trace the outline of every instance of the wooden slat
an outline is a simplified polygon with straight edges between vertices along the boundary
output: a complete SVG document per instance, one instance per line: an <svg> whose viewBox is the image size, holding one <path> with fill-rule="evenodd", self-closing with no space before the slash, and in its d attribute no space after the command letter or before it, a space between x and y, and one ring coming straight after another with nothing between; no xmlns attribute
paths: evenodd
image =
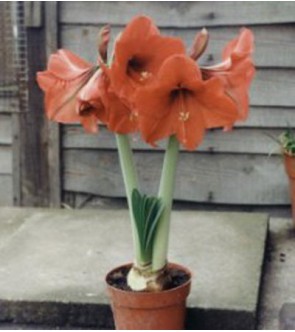
<svg viewBox="0 0 295 332"><path fill-rule="evenodd" d="M250 99L252 105L261 106L285 106L294 107L295 103L295 78L294 80L295 70L293 69L261 69L263 70L258 70L250 90Z"/></svg>
<svg viewBox="0 0 295 332"><path fill-rule="evenodd" d="M42 2L40 1L28 1L24 3L25 15L25 26L28 27L41 27L42 25Z"/></svg>
<svg viewBox="0 0 295 332"><path fill-rule="evenodd" d="M19 106L19 102L17 98L7 94L7 98L3 97L0 96L0 113L11 113L16 112Z"/></svg>
<svg viewBox="0 0 295 332"><path fill-rule="evenodd" d="M105 23L118 24L127 23L134 15L143 14L153 17L157 24L161 26L186 27L205 26L235 25L246 24L262 24L283 23L294 22L294 18L295 8L293 2L283 2L279 1L269 2L237 2L233 1L217 2L194 1L190 2L183 1L170 2L143 2L139 1L131 2L72 2L68 1L66 2L61 2L61 21L64 23L92 23L97 24L98 22Z"/></svg>
<svg viewBox="0 0 295 332"><path fill-rule="evenodd" d="M0 114L0 145L11 145L12 143L12 131L11 116L6 114Z"/></svg>
<svg viewBox="0 0 295 332"><path fill-rule="evenodd" d="M28 108L28 112L15 113L13 117L13 146L14 156L13 160L14 164L14 204L22 206L48 206L48 182L47 178L48 162L46 158L47 151L46 136L46 127L44 117L42 113L43 100L42 99L42 93L36 82L36 72L43 69L45 60L44 43L44 34L42 30L38 28L27 28L27 46L28 82L27 86L28 92L28 105L24 105L20 104L20 111L23 107Z"/></svg>
<svg viewBox="0 0 295 332"><path fill-rule="evenodd" d="M294 25L269 25L265 26L255 26L251 27L255 36L255 45L254 60L257 67L294 67L295 49L295 45L293 41L295 29ZM97 58L97 46L96 48L97 35L101 25L94 26L88 25L61 25L61 43L62 47L69 49L90 61L95 62ZM239 27L223 27L215 28L213 27L208 29L210 36L209 44L205 54L199 62L204 65L211 65L220 61L222 49L228 41L237 36L239 32ZM182 38L188 48L189 48L198 29L179 29L171 28L169 29L161 29L162 34L176 36ZM112 50L115 37L123 28L116 26L112 28L112 38L110 48ZM276 55L273 54L274 50Z"/></svg>
<svg viewBox="0 0 295 332"><path fill-rule="evenodd" d="M246 127L251 128L249 127L260 128L285 128L289 126L295 127L295 108L294 106L291 108L269 107L251 107L247 121L237 123L235 127Z"/></svg>
<svg viewBox="0 0 295 332"><path fill-rule="evenodd" d="M12 181L13 183L12 176L10 175L0 175L0 206L9 206L13 205L13 186Z"/></svg>
<svg viewBox="0 0 295 332"><path fill-rule="evenodd" d="M12 148L10 147L4 146L0 146L0 175L11 175L12 173Z"/></svg>
<svg viewBox="0 0 295 332"><path fill-rule="evenodd" d="M209 131L205 137L204 141L198 149L198 151L208 152L229 153L240 153L255 154L259 153L264 154L280 154L280 149L278 144L269 136L276 138L282 131L281 129L260 130L248 129L236 129L230 132L225 133L221 130L217 130ZM85 133L83 129L79 126L65 126L63 133L63 148L80 149L101 149L105 150L110 149L116 149L116 142L113 134L102 127L99 136ZM153 148L141 141L138 135L133 135L133 148L136 150L150 150ZM159 148L156 150L164 150L166 143L165 139L159 143Z"/></svg>
<svg viewBox="0 0 295 332"><path fill-rule="evenodd" d="M58 124L53 122L48 122L48 159L49 201L49 205L52 207L60 207L61 193L61 180L60 145L60 129ZM57 2L50 1L45 3L45 34L46 42L45 44L47 57L52 53L58 48L58 6Z"/></svg>
<svg viewBox="0 0 295 332"><path fill-rule="evenodd" d="M225 154L219 155L182 153L178 166L175 199L199 202L209 202L231 204L288 204L289 200L287 181L284 172L281 157L254 156ZM121 197L125 195L121 173L116 152L109 151L67 150L64 153L64 184L63 189L67 191L82 192L111 197ZM163 153L138 152L135 156L142 187L146 193L156 193L159 179Z"/></svg>

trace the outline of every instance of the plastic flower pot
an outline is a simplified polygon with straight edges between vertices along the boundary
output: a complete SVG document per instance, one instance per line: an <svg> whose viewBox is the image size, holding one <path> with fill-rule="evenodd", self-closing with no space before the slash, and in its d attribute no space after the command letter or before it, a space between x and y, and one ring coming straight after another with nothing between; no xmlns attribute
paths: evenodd
<svg viewBox="0 0 295 332"><path fill-rule="evenodd" d="M189 295L191 283L191 275L190 271L180 265L169 263L169 268L175 268L183 271L189 275L189 280L177 287L171 289L158 292L139 292L122 290L110 285L107 281L110 275L124 267L131 267L131 263L116 268L108 273L106 277L107 287L115 322L115 326L117 330L183 330L185 326L186 310L186 299Z"/></svg>
<svg viewBox="0 0 295 332"><path fill-rule="evenodd" d="M285 153L284 156L284 161L285 169L289 179L289 186L291 202L292 210L292 216L294 227L295 225L295 157Z"/></svg>

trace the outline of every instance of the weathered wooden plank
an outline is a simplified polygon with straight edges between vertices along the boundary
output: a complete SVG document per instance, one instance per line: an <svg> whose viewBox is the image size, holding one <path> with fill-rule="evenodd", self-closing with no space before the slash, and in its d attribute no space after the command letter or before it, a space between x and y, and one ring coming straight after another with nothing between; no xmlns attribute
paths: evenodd
<svg viewBox="0 0 295 332"><path fill-rule="evenodd" d="M257 73L250 90L250 99L252 105L261 106L285 106L294 107L295 103L295 78L294 80L295 70L293 69L262 69L257 71Z"/></svg>
<svg viewBox="0 0 295 332"><path fill-rule="evenodd" d="M286 23L290 22L294 22L295 8L293 2L237 2L233 1L217 2L197 1L189 2L185 1L149 2L143 2L139 1L131 2L118 2L114 1L106 2L61 2L61 21L65 23L96 23L126 24L134 15L143 14L153 17L157 24L161 26L187 27L204 26L217 26L226 25Z"/></svg>
<svg viewBox="0 0 295 332"><path fill-rule="evenodd" d="M0 176L3 175L7 175L12 174L12 148L7 146L1 146L0 144Z"/></svg>
<svg viewBox="0 0 295 332"><path fill-rule="evenodd" d="M251 128L249 127L260 128L285 128L289 126L295 127L295 110L294 106L289 108L289 107L284 108L282 107L254 107L254 106L250 108L250 112L247 121L237 123L235 127L246 127Z"/></svg>
<svg viewBox="0 0 295 332"><path fill-rule="evenodd" d="M13 180L11 175L0 175L0 206L9 206L13 205L13 184Z"/></svg>
<svg viewBox="0 0 295 332"><path fill-rule="evenodd" d="M28 1L24 3L25 15L25 26L28 27L41 27L42 25L42 5L43 5L41 1Z"/></svg>
<svg viewBox="0 0 295 332"><path fill-rule="evenodd" d="M204 142L199 146L198 151L209 152L228 153L267 154L280 154L280 150L278 145L270 136L276 138L282 131L281 129L272 129L266 130L242 129L238 128L230 132L224 133L221 129L209 131L205 137ZM113 134L101 126L100 135L93 135L85 133L83 129L79 126L65 126L63 133L63 148L80 149L100 149L105 150L112 149L116 149L116 142ZM150 150L153 148L140 140L139 135L133 135L133 148L136 150ZM164 140L159 142L159 146L156 150L160 151L164 149L166 145L166 141Z"/></svg>
<svg viewBox="0 0 295 332"><path fill-rule="evenodd" d="M294 39L295 25L265 25L263 26L255 26L251 27L255 36L255 45L254 60L257 67L286 67L290 68L294 67L295 47L293 40ZM95 62L97 58L97 46L96 48L97 34L102 25L61 25L61 43L62 47L69 49L90 61ZM223 27L215 28L213 27L208 29L210 36L209 44L204 56L198 61L204 65L211 65L220 61L222 49L228 41L237 36L239 32L239 27ZM182 38L189 49L196 33L200 29L183 29L167 28L161 30L162 34L176 36ZM110 48L112 50L115 37L123 28L116 26L112 28L112 38ZM276 56L272 55L274 50L276 50Z"/></svg>
<svg viewBox="0 0 295 332"><path fill-rule="evenodd" d="M269 157L262 155L240 155L226 154L216 155L200 153L182 153L180 159L177 174L175 199L199 202L209 202L231 204L285 204L289 201L287 181L284 172L281 157ZM103 196L116 197L124 197L124 188L116 152L109 151L67 150L64 153L64 180L63 189L69 191L89 193ZM160 175L163 153L137 152L135 156L142 187L146 193L156 193Z"/></svg>
<svg viewBox="0 0 295 332"><path fill-rule="evenodd" d="M11 113L16 112L19 108L19 103L18 98L12 96L12 95L8 95L5 97L0 97L0 113Z"/></svg>
<svg viewBox="0 0 295 332"><path fill-rule="evenodd" d="M6 114L1 114L0 112L0 145L11 145L12 143L12 133L11 116Z"/></svg>
<svg viewBox="0 0 295 332"><path fill-rule="evenodd" d="M42 109L43 104L42 97L42 93L36 83L36 72L42 70L45 62L44 45L44 38L43 31L38 28L29 28L27 31L28 55L27 53L28 69L28 105L20 105L20 110L23 107L30 109L28 112L20 112L13 117L13 140L14 162L14 200L16 205L27 206L48 206L48 192L47 175L48 163L45 157L47 146L44 141L46 129Z"/></svg>
<svg viewBox="0 0 295 332"><path fill-rule="evenodd" d="M61 199L61 178L60 151L60 129L58 123L48 122L48 167L49 189L49 205L52 207L60 207ZM46 51L47 57L52 53L58 48L58 6L57 2L51 2L46 2L45 7L45 27Z"/></svg>

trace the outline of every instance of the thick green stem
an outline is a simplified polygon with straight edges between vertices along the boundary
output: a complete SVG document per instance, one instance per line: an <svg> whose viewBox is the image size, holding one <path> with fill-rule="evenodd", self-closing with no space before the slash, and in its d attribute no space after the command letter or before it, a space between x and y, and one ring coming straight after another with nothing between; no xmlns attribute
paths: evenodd
<svg viewBox="0 0 295 332"><path fill-rule="evenodd" d="M166 265L167 261L167 256L169 236L170 223L170 219L173 197L176 170L179 151L179 142L175 136L171 136L169 140L165 155L162 172L161 179L158 196L162 201L164 205L164 211L160 220L155 237L153 251L153 258L152 267L153 271L157 271L162 269Z"/></svg>
<svg viewBox="0 0 295 332"><path fill-rule="evenodd" d="M132 192L134 189L138 189L138 184L137 175L133 159L133 155L128 135L116 134L116 139L119 155L120 163L124 181L127 198L130 215L133 239L135 255L135 265L139 267L144 263L141 256L140 245L136 229L136 226L132 209Z"/></svg>

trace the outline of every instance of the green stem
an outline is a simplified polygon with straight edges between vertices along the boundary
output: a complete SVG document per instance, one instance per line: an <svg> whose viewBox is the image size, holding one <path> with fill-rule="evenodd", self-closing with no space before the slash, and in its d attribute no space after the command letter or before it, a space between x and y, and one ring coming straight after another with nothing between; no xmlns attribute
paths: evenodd
<svg viewBox="0 0 295 332"><path fill-rule="evenodd" d="M153 258L152 267L153 271L157 271L162 269L166 265L167 261L168 244L169 240L170 219L173 197L175 179L177 163L179 151L179 143L176 137L174 135L169 138L168 144L165 155L164 160L160 184L158 196L162 201L165 208L159 223L155 237L153 251Z"/></svg>
<svg viewBox="0 0 295 332"><path fill-rule="evenodd" d="M127 199L129 210L131 222L132 233L134 246L135 256L135 266L142 266L142 259L141 254L140 245L136 229L136 225L133 214L132 209L132 192L134 189L138 189L138 184L137 175L134 163L132 150L130 144L128 135L116 134L116 139L119 155L120 163L124 181Z"/></svg>

